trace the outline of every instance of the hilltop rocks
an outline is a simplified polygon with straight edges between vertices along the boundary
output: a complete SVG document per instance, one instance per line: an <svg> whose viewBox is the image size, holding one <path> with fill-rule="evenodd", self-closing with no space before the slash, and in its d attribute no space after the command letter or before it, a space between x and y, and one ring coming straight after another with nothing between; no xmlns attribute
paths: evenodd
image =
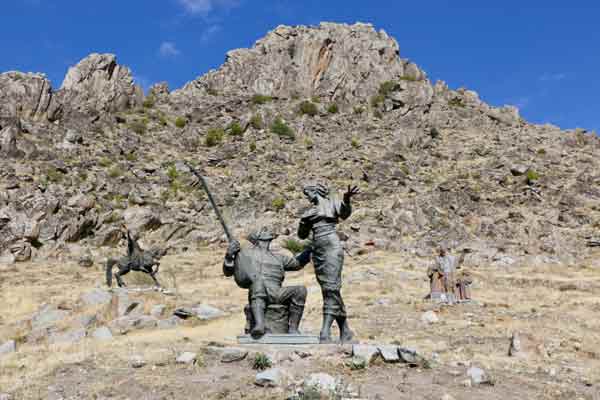
<svg viewBox="0 0 600 400"><path fill-rule="evenodd" d="M369 24L357 23L353 25L328 23L322 23L316 27L299 26L295 27L279 26L257 42L252 49L239 49L228 52L225 64L220 68L185 86L178 94L190 96L195 92L250 93L281 97L322 95L332 100L347 101L354 99L364 99L376 94L382 82L402 79L426 82L426 76L415 64L400 59L398 43L382 30L378 32Z"/></svg>
<svg viewBox="0 0 600 400"><path fill-rule="evenodd" d="M58 109L68 112L79 112L85 114L93 114L122 111L141 105L143 98L143 90L134 84L131 72L128 68L117 64L115 54L101 54L93 53L82 60L75 66L70 68L57 95ZM60 112L55 110L53 114Z"/></svg>
<svg viewBox="0 0 600 400"><path fill-rule="evenodd" d="M44 116L49 107L52 100L52 89L51 84L44 74L24 73L13 71L0 74L0 117L37 118Z"/></svg>

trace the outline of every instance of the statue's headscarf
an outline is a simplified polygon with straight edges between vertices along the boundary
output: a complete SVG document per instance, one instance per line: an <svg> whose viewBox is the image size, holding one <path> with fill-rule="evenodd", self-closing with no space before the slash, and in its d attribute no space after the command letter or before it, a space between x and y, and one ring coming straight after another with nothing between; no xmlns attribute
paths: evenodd
<svg viewBox="0 0 600 400"><path fill-rule="evenodd" d="M305 195L308 191L312 190L316 191L317 194L322 197L327 198L329 194L329 188L326 186L320 183L311 183L309 184L308 184L304 187L303 192Z"/></svg>

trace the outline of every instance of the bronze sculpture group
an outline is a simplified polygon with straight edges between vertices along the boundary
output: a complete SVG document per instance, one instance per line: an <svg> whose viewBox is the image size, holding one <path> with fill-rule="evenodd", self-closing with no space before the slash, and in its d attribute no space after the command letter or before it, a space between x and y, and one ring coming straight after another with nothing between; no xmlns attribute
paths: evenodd
<svg viewBox="0 0 600 400"><path fill-rule="evenodd" d="M303 191L310 203L310 208L302 215L298 228L298 236L302 239L311 238L311 245L294 258L273 253L270 249L270 243L276 236L266 228L251 233L248 239L252 246L243 249L237 240L231 240L223 264L224 276L234 276L238 286L248 290L249 304L247 308L247 332L257 338L268 332L277 333L299 334L298 328L303 314L307 291L304 286L282 287L286 271L296 271L301 269L312 260L314 265L316 278L321 287L323 299L323 320L319 339L322 344L331 342L330 330L334 320L338 325L340 332L340 341L345 342L352 340L353 334L349 327L344 303L341 294L341 279L344 256L343 248L336 231L336 225L340 219L346 219L352 214L351 197L359 193L357 187L349 187L342 200L330 195L328 188L321 184L307 185ZM277 306L283 307L283 314L277 311Z"/></svg>

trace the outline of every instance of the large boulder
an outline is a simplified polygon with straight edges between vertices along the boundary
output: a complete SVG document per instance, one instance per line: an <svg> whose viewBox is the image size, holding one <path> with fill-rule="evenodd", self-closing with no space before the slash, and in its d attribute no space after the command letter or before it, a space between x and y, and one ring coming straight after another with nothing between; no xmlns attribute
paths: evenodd
<svg viewBox="0 0 600 400"><path fill-rule="evenodd" d="M353 25L328 23L322 23L316 27L299 26L295 27L279 26L257 42L252 49L239 49L228 52L225 64L217 70L212 71L187 85L182 90L174 92L175 96L183 95L190 97L213 92L224 93L250 93L281 97L302 96L322 96L338 101L360 99L364 100L378 92L381 84L386 81L426 81L425 74L414 64L401 59L397 42L382 30L378 32L369 24L357 23Z"/></svg>
<svg viewBox="0 0 600 400"><path fill-rule="evenodd" d="M24 73L13 71L0 74L0 117L39 117L45 115L49 107L52 100L52 89L51 84L44 74Z"/></svg>
<svg viewBox="0 0 600 400"><path fill-rule="evenodd" d="M131 71L126 67L118 65L114 54L98 54L94 53L81 60L77 65L70 68L57 95L60 111L73 111L88 114L123 111L141 105L143 98L143 90L134 83ZM54 110L53 114L59 112Z"/></svg>

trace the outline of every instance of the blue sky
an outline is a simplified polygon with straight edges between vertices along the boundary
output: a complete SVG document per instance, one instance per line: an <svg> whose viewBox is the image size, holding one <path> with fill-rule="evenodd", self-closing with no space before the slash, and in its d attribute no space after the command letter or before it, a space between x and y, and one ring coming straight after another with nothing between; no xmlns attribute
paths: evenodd
<svg viewBox="0 0 600 400"><path fill-rule="evenodd" d="M582 127L600 131L600 70L600 2L595 0L537 1L428 0L423 2L334 0L120 0L89 1L61 0L4 0L0 17L0 71L14 70L45 72L58 89L68 67L92 52L111 52L117 55L120 63L130 67L139 82L145 86L158 81L167 81L173 89L222 63L227 50L249 46L278 24L316 24L321 21L344 22L370 22L386 31L398 40L402 57L410 59L422 67L433 81L442 79L452 88L464 87L477 91L482 99L494 105L513 104L518 105L524 117L533 122L550 122L565 128Z"/></svg>

